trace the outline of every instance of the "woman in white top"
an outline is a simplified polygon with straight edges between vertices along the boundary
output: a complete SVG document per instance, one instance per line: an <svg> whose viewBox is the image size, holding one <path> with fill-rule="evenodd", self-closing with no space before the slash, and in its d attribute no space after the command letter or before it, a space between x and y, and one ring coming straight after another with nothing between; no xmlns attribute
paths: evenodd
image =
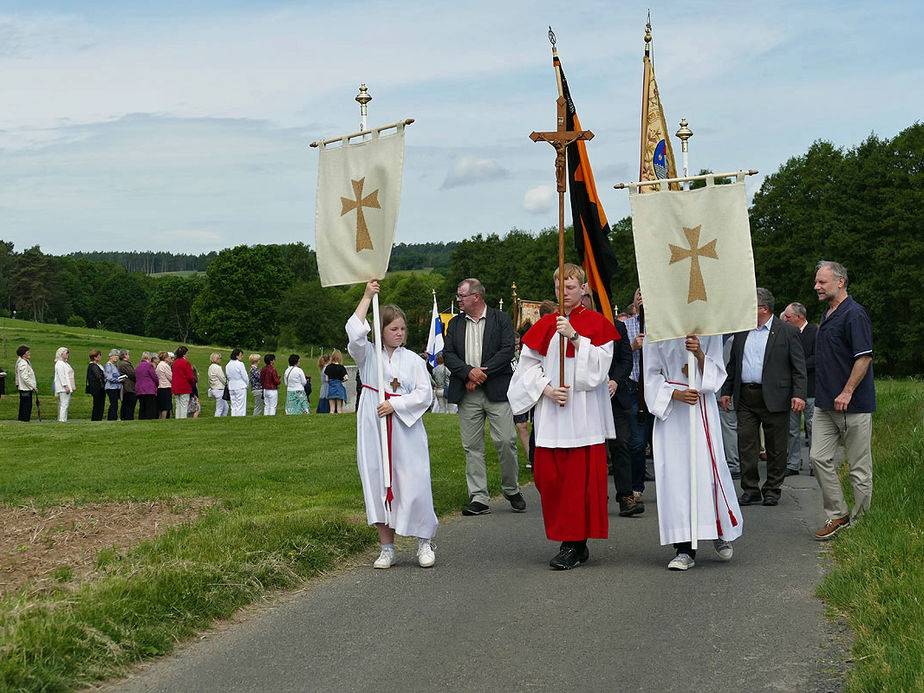
<svg viewBox="0 0 924 693"><path fill-rule="evenodd" d="M249 386L249 376L247 368L243 362L243 351L237 348L231 351L231 357L225 369L230 396L230 415L233 417L246 415L246 393Z"/></svg>
<svg viewBox="0 0 924 693"><path fill-rule="evenodd" d="M221 355L215 352L210 355L211 364L208 369L208 395L216 401L215 416L220 417L227 415L228 411L228 403L223 399L224 387L228 383L228 379L220 366Z"/></svg>
<svg viewBox="0 0 924 693"><path fill-rule="evenodd" d="M54 392L59 401L58 412L58 421L65 422L67 419L69 404L71 395L75 389L75 377L73 368L69 365L69 349L62 347L57 349L55 354L54 375Z"/></svg>
<svg viewBox="0 0 924 693"><path fill-rule="evenodd" d="M287 392L285 410L287 415L296 414L306 414L310 413L309 405L305 389L305 385L308 381L303 371L300 367L300 357L296 354L291 354L288 360L289 365L283 377Z"/></svg>
<svg viewBox="0 0 924 693"><path fill-rule="evenodd" d="M19 392L20 400L18 416L19 421L28 422L31 416L33 394L38 392L35 374L30 362L31 355L30 346L23 344L18 347L16 352L18 357L15 365L14 380Z"/></svg>

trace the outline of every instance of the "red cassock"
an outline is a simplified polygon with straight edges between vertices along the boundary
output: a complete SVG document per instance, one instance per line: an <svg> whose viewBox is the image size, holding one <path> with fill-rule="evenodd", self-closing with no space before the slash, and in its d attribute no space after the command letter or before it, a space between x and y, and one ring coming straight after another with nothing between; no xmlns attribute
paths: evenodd
<svg viewBox="0 0 924 693"><path fill-rule="evenodd" d="M565 384L569 386L569 398L564 408L542 394L546 385L559 386L559 337L555 328L557 315L544 316L524 337L520 360L508 390L508 398L514 413L523 413L535 405L534 426L537 446L534 461L534 477L540 493L547 536L553 541L578 541L590 538L604 538L608 536L606 439L615 436L607 383L613 349L612 342L620 338L615 328L600 314L579 306L569 316L572 326L581 337L577 351L569 341L565 354Z"/></svg>

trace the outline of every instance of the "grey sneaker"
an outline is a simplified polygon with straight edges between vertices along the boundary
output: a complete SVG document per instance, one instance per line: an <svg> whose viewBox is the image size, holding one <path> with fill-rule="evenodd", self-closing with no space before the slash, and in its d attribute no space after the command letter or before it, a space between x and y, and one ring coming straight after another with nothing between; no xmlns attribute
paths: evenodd
<svg viewBox="0 0 924 693"><path fill-rule="evenodd" d="M695 566L695 562L692 557L685 553L679 553L668 563L668 570L674 570L685 571Z"/></svg>
<svg viewBox="0 0 924 693"><path fill-rule="evenodd" d="M728 542L722 539L715 539L713 542L714 548L720 560L725 561L730 561L733 556L733 548L730 542Z"/></svg>

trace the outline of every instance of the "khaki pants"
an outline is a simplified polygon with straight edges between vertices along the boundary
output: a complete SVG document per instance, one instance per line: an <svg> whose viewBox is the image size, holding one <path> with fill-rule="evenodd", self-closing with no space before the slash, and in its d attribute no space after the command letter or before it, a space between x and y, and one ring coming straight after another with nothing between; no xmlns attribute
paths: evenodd
<svg viewBox="0 0 924 693"><path fill-rule="evenodd" d="M848 514L848 508L837 472L835 457L839 443L843 439L849 471L849 478L854 494L854 507L850 516L854 519L869 509L872 495L871 413L848 413L816 408L814 413L810 457L822 495L826 518L832 520L842 518Z"/></svg>
<svg viewBox="0 0 924 693"><path fill-rule="evenodd" d="M466 479L471 500L486 504L490 501L485 456L485 419L489 422L490 434L497 453L501 475L501 485L503 493L509 496L519 492L518 479L518 466L516 445L517 435L509 402L491 402L479 387L473 392L466 392L459 404L459 415L461 439L466 455Z"/></svg>

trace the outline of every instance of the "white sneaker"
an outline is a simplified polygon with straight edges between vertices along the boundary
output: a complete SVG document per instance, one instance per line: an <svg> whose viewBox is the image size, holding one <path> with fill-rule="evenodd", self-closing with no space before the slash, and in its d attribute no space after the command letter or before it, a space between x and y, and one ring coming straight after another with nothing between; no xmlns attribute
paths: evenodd
<svg viewBox="0 0 924 693"><path fill-rule="evenodd" d="M379 557L374 561L373 566L376 569L386 569L391 567L395 561L396 555L394 547L382 547Z"/></svg>
<svg viewBox="0 0 924 693"><path fill-rule="evenodd" d="M685 553L679 553L669 562L668 567L669 570L676 570L685 571L695 566L695 562L692 557Z"/></svg>
<svg viewBox="0 0 924 693"><path fill-rule="evenodd" d="M419 565L424 568L432 567L435 562L435 556L430 539L420 538L418 540L418 549L417 553Z"/></svg>
<svg viewBox="0 0 924 693"><path fill-rule="evenodd" d="M728 542L722 539L715 539L713 542L714 548L720 560L725 561L730 561L733 556L733 548L730 542Z"/></svg>

